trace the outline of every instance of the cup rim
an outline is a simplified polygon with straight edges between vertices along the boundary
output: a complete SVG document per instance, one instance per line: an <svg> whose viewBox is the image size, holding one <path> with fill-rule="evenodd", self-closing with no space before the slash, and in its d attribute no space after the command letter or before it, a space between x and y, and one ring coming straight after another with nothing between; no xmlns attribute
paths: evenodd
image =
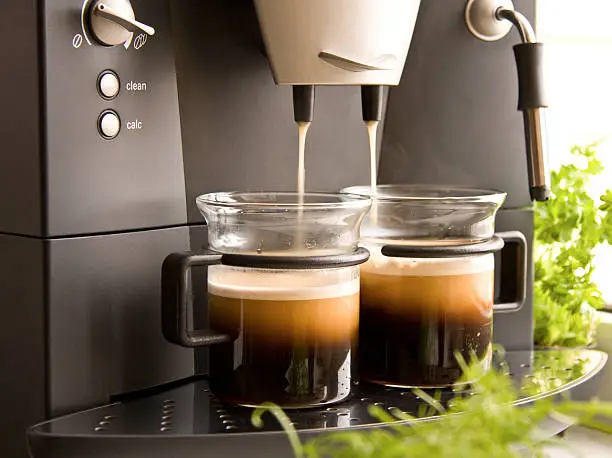
<svg viewBox="0 0 612 458"><path fill-rule="evenodd" d="M196 204L222 208L261 208L298 209L302 208L307 209L351 208L358 209L370 207L372 199L368 196L358 194L338 192L334 193L328 192L307 192L303 193L304 202L298 202L299 192L283 191L230 191L228 192L215 192L203 194L196 198ZM257 199L258 196L263 197L276 196L277 201ZM244 197L248 196L252 199L242 201L232 200L240 196ZM308 201L309 198L317 201Z"/></svg>
<svg viewBox="0 0 612 458"><path fill-rule="evenodd" d="M368 185L362 185L352 186L341 189L341 193L345 192L349 195L359 195L371 197L372 201L393 202L442 202L446 201L450 202L481 203L491 202L501 204L507 198L507 193L499 190L474 187L462 185L454 185L444 184L440 185L426 184L385 184L376 186L376 194L371 196L371 187ZM387 195L391 190L395 191L393 195Z"/></svg>

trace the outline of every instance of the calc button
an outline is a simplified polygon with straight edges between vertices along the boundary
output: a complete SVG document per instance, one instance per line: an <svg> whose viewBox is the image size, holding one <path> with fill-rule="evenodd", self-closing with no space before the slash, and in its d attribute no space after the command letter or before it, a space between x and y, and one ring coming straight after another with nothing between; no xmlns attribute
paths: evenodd
<svg viewBox="0 0 612 458"><path fill-rule="evenodd" d="M100 133L103 138L107 139L111 139L115 138L118 134L120 130L121 124L119 116L117 113L111 110L107 110L101 114L98 121L98 128Z"/></svg>

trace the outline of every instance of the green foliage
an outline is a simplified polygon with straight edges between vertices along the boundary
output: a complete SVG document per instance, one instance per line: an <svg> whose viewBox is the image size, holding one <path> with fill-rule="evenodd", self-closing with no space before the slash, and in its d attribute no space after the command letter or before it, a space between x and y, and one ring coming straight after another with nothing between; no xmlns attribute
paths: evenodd
<svg viewBox="0 0 612 458"><path fill-rule="evenodd" d="M597 158L597 143L582 147L573 147L571 152L575 159L576 164L563 165L551 174L551 199L547 202L537 203L535 211L535 283L534 288L535 322L534 341L539 346L564 346L573 347L587 345L593 341L596 322L594 311L605 305L600 290L591 279L593 271L594 248L601 243L612 241L612 190L607 190L598 203L589 196L587 189L590 179L603 171L603 166Z"/></svg>
<svg viewBox="0 0 612 458"><path fill-rule="evenodd" d="M548 393L583 377L584 374L588 372L588 358L583 359L577 356L575 352L567 349L561 350L552 350L542 351L537 354L530 375L523 378L521 382L521 392L529 396L539 396L544 393Z"/></svg>
<svg viewBox="0 0 612 458"><path fill-rule="evenodd" d="M437 398L428 395L420 390L413 390L428 403L430 409L443 417L438 421L424 421L406 414L396 409L388 412L377 406L371 406L369 410L371 416L383 422L392 422L386 427L358 430L341 431L319 436L302 444L289 420L277 406L269 404L253 411L253 424L261 427L263 414L268 411L272 412L288 434L296 458L464 458L516 458L526 456L544 457L543 447L552 443L557 443L556 439L544 439L537 426L549 415L571 416L575 420L607 432L612 432L612 427L594 420L595 415L612 416L612 404L594 403L556 402L550 397L519 408L512 404L519 399L519 392L514 386L509 376L496 371L485 371L481 364L475 363L467 367L464 361L460 360L464 372L463 381L478 380L470 385L475 395L466 396L460 390L445 408Z"/></svg>

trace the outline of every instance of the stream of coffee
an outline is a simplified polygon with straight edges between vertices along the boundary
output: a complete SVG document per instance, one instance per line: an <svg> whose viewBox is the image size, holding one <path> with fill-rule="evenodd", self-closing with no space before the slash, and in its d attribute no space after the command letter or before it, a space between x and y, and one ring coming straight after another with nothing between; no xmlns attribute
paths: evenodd
<svg viewBox="0 0 612 458"><path fill-rule="evenodd" d="M303 227L302 229L303 219L303 209L305 189L305 148L307 135L311 122L303 122L297 122L298 128L298 162L297 185L298 200L297 223L296 239L294 249L300 250L304 247Z"/></svg>
<svg viewBox="0 0 612 458"><path fill-rule="evenodd" d="M368 132L370 153L370 187L371 185L370 195L373 200L373 203L370 212L370 216L373 222L375 223L377 219L377 208L374 202L374 199L377 193L377 165L376 150L377 140L376 138L379 121L366 121L366 124Z"/></svg>
<svg viewBox="0 0 612 458"><path fill-rule="evenodd" d="M305 189L305 148L307 135L311 122L301 122L297 122L298 130L298 161L297 184L298 203L296 240L295 247L297 250L303 248L303 209ZM373 199L377 195L377 171L376 150L378 121L366 121L369 139L370 159L370 185L371 187L370 194ZM373 222L376 222L377 216L377 210L375 205L373 205L370 212Z"/></svg>
<svg viewBox="0 0 612 458"><path fill-rule="evenodd" d="M303 199L305 191L305 147L307 135L311 122L297 122L298 128L298 165L297 184L297 188L299 203L303 205Z"/></svg>

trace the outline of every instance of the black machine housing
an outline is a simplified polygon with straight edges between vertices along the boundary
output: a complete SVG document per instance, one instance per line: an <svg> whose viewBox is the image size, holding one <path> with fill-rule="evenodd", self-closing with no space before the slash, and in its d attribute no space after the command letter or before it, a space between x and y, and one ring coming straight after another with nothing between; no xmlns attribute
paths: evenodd
<svg viewBox="0 0 612 458"><path fill-rule="evenodd" d="M138 47L104 47L86 42L81 22L82 0L7 0L0 16L1 103L0 206L0 357L0 400L4 413L0 418L0 440L5 456L25 457L25 427L49 418L121 400L137 392L207 372L207 349L189 350L169 343L162 337L160 321L160 268L169 252L204 249L207 231L193 201L197 195L210 191L293 188L297 159L297 135L293 117L291 88L275 86L265 55L252 1L248 0L131 0L138 19L155 27L156 34ZM496 43L482 43L467 31L463 19L464 0L423 0L401 84L386 91L378 178L380 183L460 184L504 190L509 196L497 219L497 231L521 230L531 248L533 227L521 113L516 109L517 85L512 35ZM332 191L369 181L368 137L362 121L360 87L317 87L314 121L309 134L306 163L308 189ZM520 311L495 315L495 340L510 350L532 350L532 281L527 281L527 300ZM116 73L122 82L118 97L109 101L100 96L96 86L99 75L108 69ZM121 118L121 131L113 141L101 137L97 125L99 115L112 108ZM206 325L204 275L195 278L198 323ZM534 14L534 0L515 0L515 7L531 19Z"/></svg>

